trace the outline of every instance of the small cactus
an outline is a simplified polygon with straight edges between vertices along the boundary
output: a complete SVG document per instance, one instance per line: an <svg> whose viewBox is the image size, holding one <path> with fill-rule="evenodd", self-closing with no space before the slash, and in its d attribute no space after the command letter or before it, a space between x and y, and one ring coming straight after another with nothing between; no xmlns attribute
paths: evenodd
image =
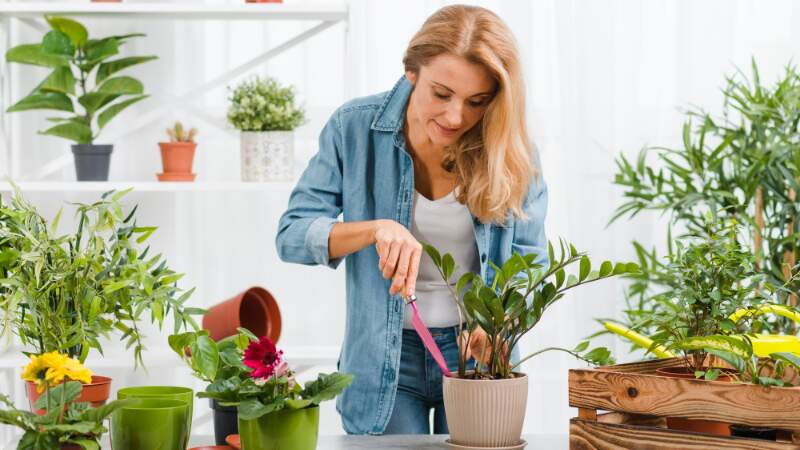
<svg viewBox="0 0 800 450"><path fill-rule="evenodd" d="M171 142L193 142L198 132L196 128L191 128L187 133L185 130L181 122L177 121L173 128L168 128L166 131L169 137Z"/></svg>

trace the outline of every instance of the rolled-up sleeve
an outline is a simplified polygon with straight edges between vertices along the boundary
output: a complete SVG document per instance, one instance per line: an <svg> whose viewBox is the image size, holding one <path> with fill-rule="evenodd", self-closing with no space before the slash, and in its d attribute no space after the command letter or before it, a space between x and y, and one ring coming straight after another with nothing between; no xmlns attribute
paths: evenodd
<svg viewBox="0 0 800 450"><path fill-rule="evenodd" d="M337 110L320 133L318 152L309 162L300 179L291 194L287 209L280 218L276 240L277 252L282 261L311 265L322 264L336 269L343 258L329 259L328 240L331 230L342 210L342 183L343 179L342 148L342 134L339 113Z"/></svg>

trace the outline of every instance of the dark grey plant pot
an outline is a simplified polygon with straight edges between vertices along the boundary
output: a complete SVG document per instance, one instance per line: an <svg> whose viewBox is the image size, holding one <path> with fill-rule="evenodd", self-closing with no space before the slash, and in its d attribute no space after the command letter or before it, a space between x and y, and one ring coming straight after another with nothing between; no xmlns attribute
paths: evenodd
<svg viewBox="0 0 800 450"><path fill-rule="evenodd" d="M754 427L737 424L732 424L730 427L732 436L749 438L760 439L771 441L777 441L777 429L764 427Z"/></svg>
<svg viewBox="0 0 800 450"><path fill-rule="evenodd" d="M225 438L229 435L234 434L238 434L238 409L234 406L220 406L217 401L213 399L210 399L210 406L213 411L214 430L215 438L215 445L226 445Z"/></svg>
<svg viewBox="0 0 800 450"><path fill-rule="evenodd" d="M74 156L75 167L78 181L107 181L109 171L110 157L113 150L113 145L81 144L73 144L72 149Z"/></svg>

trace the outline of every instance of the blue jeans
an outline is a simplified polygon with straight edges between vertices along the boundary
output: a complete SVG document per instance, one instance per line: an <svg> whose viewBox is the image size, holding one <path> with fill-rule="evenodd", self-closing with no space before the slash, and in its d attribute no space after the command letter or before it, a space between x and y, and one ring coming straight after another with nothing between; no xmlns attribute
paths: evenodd
<svg viewBox="0 0 800 450"><path fill-rule="evenodd" d="M448 434L442 390L442 371L425 347L415 330L403 329L402 344L397 393L391 417L383 434L431 434L429 416L433 408L433 434ZM456 339L458 326L445 328L430 328L430 332L443 355L451 372L456 372L458 368L458 348ZM467 367L472 368L475 361L469 360Z"/></svg>

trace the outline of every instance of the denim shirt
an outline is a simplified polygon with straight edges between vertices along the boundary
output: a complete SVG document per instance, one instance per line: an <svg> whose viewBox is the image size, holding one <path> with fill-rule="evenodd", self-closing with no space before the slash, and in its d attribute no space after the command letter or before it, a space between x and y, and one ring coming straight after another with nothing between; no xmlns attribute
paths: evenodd
<svg viewBox="0 0 800 450"><path fill-rule="evenodd" d="M328 251L329 233L341 214L345 222L391 219L410 229L415 185L412 159L406 149L403 128L406 108L413 85L403 76L390 92L351 100L336 110L320 134L318 153L312 158L290 196L288 207L280 219L276 242L278 254L283 261L311 265L322 264L335 269L344 258L330 259ZM346 329L338 365L340 371L354 375L354 381L337 400L337 409L341 415L345 430L351 434L381 434L392 413L397 386L402 338L404 304L401 296L388 294L392 279L385 280L378 268L378 255L374 245L346 256ZM547 203L547 188L539 176L532 183L523 206L528 217L525 221L510 219L504 224L482 223L473 216L474 232L481 263L481 275L488 284L493 278L493 271L487 261L499 263L509 258L513 252L538 254L537 263L547 264L547 246L544 225Z"/></svg>

